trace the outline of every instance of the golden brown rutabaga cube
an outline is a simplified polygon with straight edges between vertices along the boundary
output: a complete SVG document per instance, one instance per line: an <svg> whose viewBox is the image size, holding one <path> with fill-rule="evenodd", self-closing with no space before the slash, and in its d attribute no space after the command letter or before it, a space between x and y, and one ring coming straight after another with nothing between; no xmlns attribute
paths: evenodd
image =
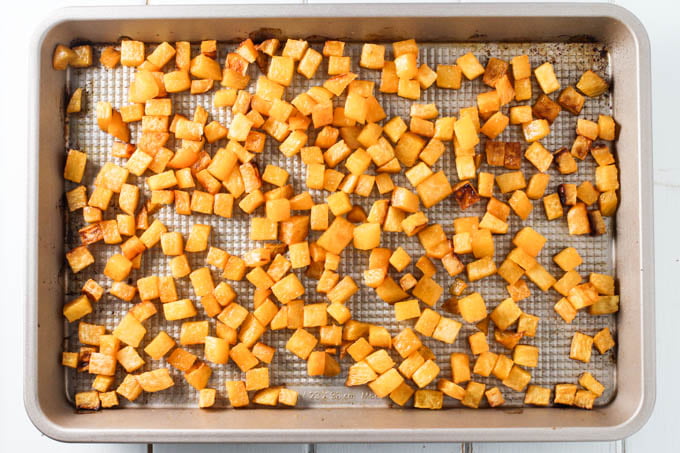
<svg viewBox="0 0 680 453"><path fill-rule="evenodd" d="M572 359L581 361L587 363L590 361L592 351L593 341L593 337L584 334L576 331L572 339L569 357Z"/></svg>
<svg viewBox="0 0 680 453"><path fill-rule="evenodd" d="M571 86L567 86L560 94L558 98L558 103L565 109L574 115L578 115L581 111L585 102L585 98Z"/></svg>
<svg viewBox="0 0 680 453"><path fill-rule="evenodd" d="M597 74L591 70L584 72L576 86L576 88L585 94L590 97L596 97L604 93L608 90L608 83Z"/></svg>
<svg viewBox="0 0 680 453"><path fill-rule="evenodd" d="M443 393L439 391L435 390L428 390L422 389L415 392L414 407L422 409L441 409L443 405Z"/></svg>

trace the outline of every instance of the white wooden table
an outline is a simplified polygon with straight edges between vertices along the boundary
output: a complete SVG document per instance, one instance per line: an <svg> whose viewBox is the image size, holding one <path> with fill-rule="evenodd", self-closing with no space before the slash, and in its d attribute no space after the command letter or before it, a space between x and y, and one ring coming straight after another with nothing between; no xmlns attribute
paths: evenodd
<svg viewBox="0 0 680 453"><path fill-rule="evenodd" d="M676 409L680 404L680 366L677 353L677 325L680 320L677 280L680 275L680 244L677 233L680 222L680 157L676 137L679 104L678 87L680 80L680 27L676 24L680 13L680 4L673 0L617 0L618 4L626 7L639 17L646 27L652 44L655 192L657 346L657 404L650 421L640 432L623 441L598 443L432 444L377 444L277 445L277 451L338 453L365 451L399 453L408 451L498 453L568 452L575 451L581 453L639 451L667 452L680 450L677 441L679 424ZM21 321L25 294L24 281L26 236L23 221L26 217L26 175L27 107L29 38L35 26L58 7L108 4L127 5L194 3L233 3L227 0L65 0L24 0L4 3L3 39L0 49L2 99L0 103L0 126L3 148L0 152L0 220L0 253L0 345L2 352L0 379L0 451L58 451L98 453L117 452L129 453L190 451L203 453L241 451L262 452L275 450L272 445L218 445L62 444L41 435L31 424L24 411L22 397L22 374ZM272 3L278 0L256 0L248 3ZM298 0L304 3L324 2L329 0ZM9 216L17 222L5 221Z"/></svg>

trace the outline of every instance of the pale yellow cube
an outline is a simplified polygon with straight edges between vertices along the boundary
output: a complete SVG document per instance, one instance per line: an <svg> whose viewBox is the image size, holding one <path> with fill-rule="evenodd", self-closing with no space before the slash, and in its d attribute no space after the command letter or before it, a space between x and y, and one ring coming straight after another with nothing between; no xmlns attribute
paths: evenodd
<svg viewBox="0 0 680 453"><path fill-rule="evenodd" d="M554 69L552 63L546 62L535 69L534 72L536 78L542 90L545 94L549 94L560 89L560 84L556 77Z"/></svg>
<svg viewBox="0 0 680 453"><path fill-rule="evenodd" d="M475 292L459 300L458 305L462 316L464 320L470 323L476 323L487 317L487 309L484 300L480 294Z"/></svg>
<svg viewBox="0 0 680 453"><path fill-rule="evenodd" d="M361 67L372 69L382 69L384 65L385 58L385 46L383 45L367 43L363 45L359 63Z"/></svg>
<svg viewBox="0 0 680 453"><path fill-rule="evenodd" d="M478 77L483 74L485 70L475 55L471 53L466 54L457 58L456 62L459 67L468 80L472 80Z"/></svg>
<svg viewBox="0 0 680 453"><path fill-rule="evenodd" d="M572 339L569 357L572 359L581 361L585 363L589 363L592 351L593 339L594 338L579 332L575 332Z"/></svg>

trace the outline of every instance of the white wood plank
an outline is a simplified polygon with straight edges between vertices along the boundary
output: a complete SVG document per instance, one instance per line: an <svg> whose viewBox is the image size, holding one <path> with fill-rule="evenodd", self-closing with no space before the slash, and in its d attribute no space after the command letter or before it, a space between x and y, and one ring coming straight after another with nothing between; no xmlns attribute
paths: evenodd
<svg viewBox="0 0 680 453"><path fill-rule="evenodd" d="M458 443L421 443L405 444L389 443L367 444L320 444L316 445L316 453L362 453L366 452L375 453L387 453L414 452L416 451L426 453L457 453L461 452L462 444Z"/></svg>
<svg viewBox="0 0 680 453"><path fill-rule="evenodd" d="M460 0L461 3L518 3L514 0ZM570 0L569 3L613 3L613 1L595 0ZM558 0L523 0L522 3L558 3Z"/></svg>
<svg viewBox="0 0 680 453"><path fill-rule="evenodd" d="M148 0L148 5L178 5L195 4L199 5L214 4L241 4L245 3L250 4L266 4L289 3L287 4L296 3L303 3L303 0L251 0L247 1L231 0L199 0L195 1L189 0Z"/></svg>
<svg viewBox="0 0 680 453"><path fill-rule="evenodd" d="M517 3L517 0L458 0L464 3ZM614 3L614 0L570 0L569 3ZM522 3L555 3L559 2L559 0L523 0Z"/></svg>
<svg viewBox="0 0 680 453"><path fill-rule="evenodd" d="M568 443L477 443L473 444L471 453L570 453L575 452L582 453L619 453L624 451L622 442L584 442Z"/></svg>
<svg viewBox="0 0 680 453"><path fill-rule="evenodd" d="M329 0L308 0L307 3L311 4L315 3L319 4L330 3L358 3L364 4L368 3L364 0L345 0L341 1ZM423 2L415 1L410 3L458 3L462 0L428 0L430 1ZM400 1L384 0L373 0L369 3L409 3L409 2Z"/></svg>
<svg viewBox="0 0 680 453"><path fill-rule="evenodd" d="M274 451L278 453L303 453L307 452L307 446L304 444L221 444L207 445L185 444L155 444L153 448L153 453L178 453L190 451L192 453L230 453L234 452L245 453L268 453Z"/></svg>

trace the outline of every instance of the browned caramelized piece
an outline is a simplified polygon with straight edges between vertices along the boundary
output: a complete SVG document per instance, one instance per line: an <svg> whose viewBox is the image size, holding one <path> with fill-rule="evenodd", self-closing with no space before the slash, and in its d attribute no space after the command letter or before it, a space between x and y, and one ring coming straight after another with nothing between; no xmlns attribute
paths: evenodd
<svg viewBox="0 0 680 453"><path fill-rule="evenodd" d="M279 240L288 245L304 241L308 234L309 226L309 216L293 216L287 220L279 223Z"/></svg>
<svg viewBox="0 0 680 453"><path fill-rule="evenodd" d="M95 391L88 391L84 392L76 393L75 398L75 404L77 409L82 410L91 410L95 411L101 409L101 404L99 396L99 392Z"/></svg>
<svg viewBox="0 0 680 453"><path fill-rule="evenodd" d="M348 220L353 223L362 223L366 221L367 217L366 213L362 207L358 205L354 205L351 209L346 215Z"/></svg>
<svg viewBox="0 0 680 453"><path fill-rule="evenodd" d="M485 147L486 160L488 165L493 166L504 166L505 160L505 143L491 140L487 140Z"/></svg>
<svg viewBox="0 0 680 453"><path fill-rule="evenodd" d="M77 367L77 371L82 372L86 372L89 370L89 366L90 360L92 353L96 352L96 348L84 346L80 348L78 355Z"/></svg>
<svg viewBox="0 0 680 453"><path fill-rule="evenodd" d="M559 114L561 110L560 105L552 100L545 94L540 94L532 108L532 112L535 117L547 120L551 125Z"/></svg>
<svg viewBox="0 0 680 453"><path fill-rule="evenodd" d="M585 159L585 158L591 150L592 140L589 139L583 136L577 135L572 146L571 150L571 154L581 160Z"/></svg>
<svg viewBox="0 0 680 453"><path fill-rule="evenodd" d="M507 73L509 66L508 62L492 57L488 61L483 77L483 82L490 86L495 87L497 82Z"/></svg>
<svg viewBox="0 0 680 453"><path fill-rule="evenodd" d="M576 91L575 87L569 86L560 93L558 98L558 102L560 106L574 115L578 115L581 111L585 102L585 97Z"/></svg>
<svg viewBox="0 0 680 453"><path fill-rule="evenodd" d="M505 168L512 170L518 170L521 168L522 158L522 145L518 142L506 142L505 147L504 164Z"/></svg>
<svg viewBox="0 0 680 453"><path fill-rule="evenodd" d="M479 153L474 155L474 160L475 168L479 168L481 165L483 160L483 156Z"/></svg>
<svg viewBox="0 0 680 453"><path fill-rule="evenodd" d="M313 262L310 264L305 272L305 276L306 276L315 280L320 280L325 268L324 267L324 261L319 261L317 262Z"/></svg>
<svg viewBox="0 0 680 453"><path fill-rule="evenodd" d="M459 204L462 210L464 210L476 203L481 199L479 195L474 187L470 181L463 181L454 186L453 191L453 195L456 200Z"/></svg>
<svg viewBox="0 0 680 453"><path fill-rule="evenodd" d="M578 169L578 165L574 158L567 148L561 148L554 153L554 160L557 166L558 170L561 174L570 174L575 173Z"/></svg>
<svg viewBox="0 0 680 453"><path fill-rule="evenodd" d="M596 97L602 94L608 90L608 83L597 74L591 70L588 70L582 75L575 87L589 97Z"/></svg>
<svg viewBox="0 0 680 453"><path fill-rule="evenodd" d="M591 235L596 236L602 235L606 233L606 225L603 218L602 213L598 210L588 210L588 217L590 224L591 231Z"/></svg>
<svg viewBox="0 0 680 453"><path fill-rule="evenodd" d="M576 204L577 198L577 188L575 184L561 184L558 188L557 192L559 196L562 206L572 206Z"/></svg>
<svg viewBox="0 0 680 453"><path fill-rule="evenodd" d="M103 231L99 223L93 223L82 228L78 231L82 245L87 245L95 243L103 239Z"/></svg>
<svg viewBox="0 0 680 453"><path fill-rule="evenodd" d="M258 54L255 62L258 68L263 75L266 75L268 71L269 64L271 59L271 55L269 55L260 51Z"/></svg>
<svg viewBox="0 0 680 453"><path fill-rule="evenodd" d="M513 350L525 334L522 332L518 332L502 331L498 329L494 329L494 338L496 342L497 342L509 350Z"/></svg>
<svg viewBox="0 0 680 453"><path fill-rule="evenodd" d="M441 307L441 309L445 311L446 312L456 315L460 314L460 311L458 307L458 299L455 295L445 300Z"/></svg>

